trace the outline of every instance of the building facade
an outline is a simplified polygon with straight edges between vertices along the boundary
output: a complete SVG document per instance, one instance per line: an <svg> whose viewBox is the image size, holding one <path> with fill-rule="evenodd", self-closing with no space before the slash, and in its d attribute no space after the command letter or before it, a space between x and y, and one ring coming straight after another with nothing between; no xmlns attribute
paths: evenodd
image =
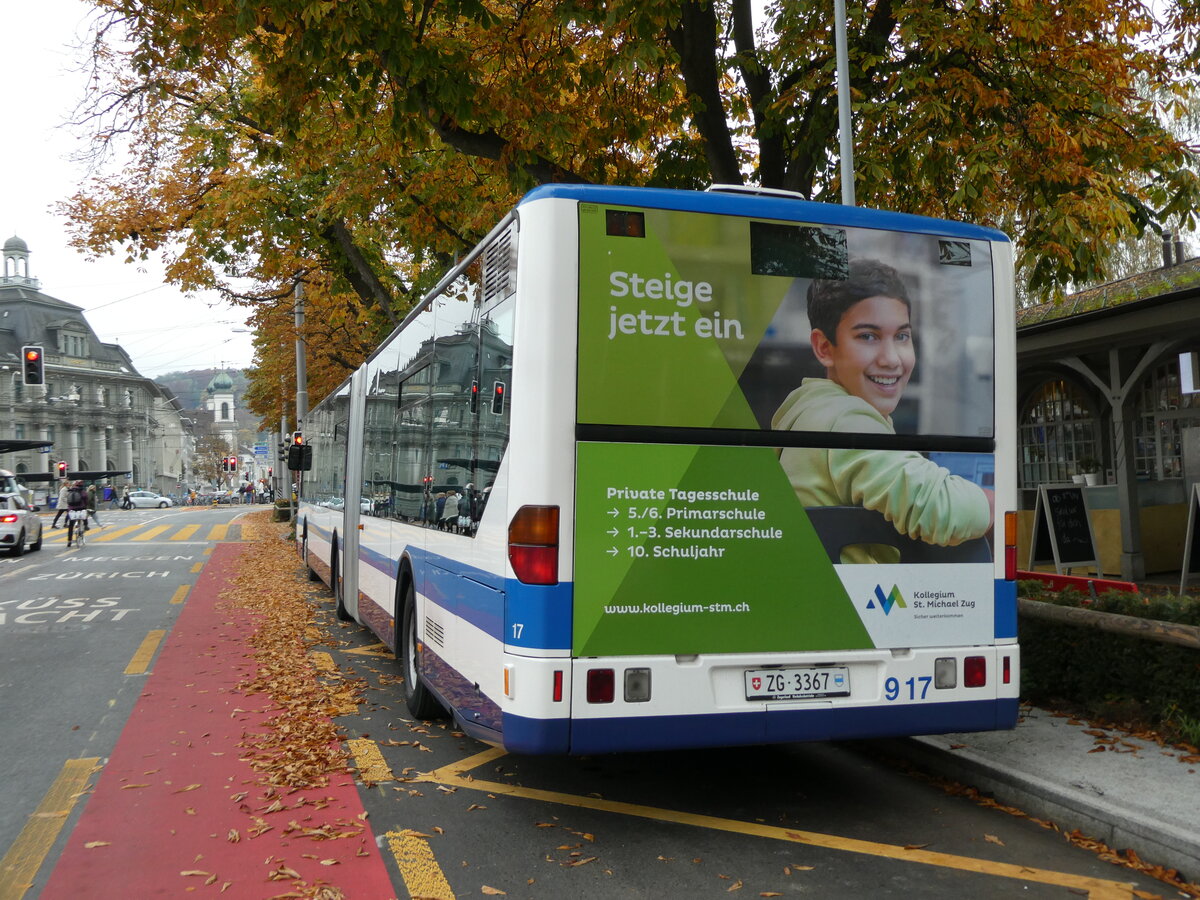
<svg viewBox="0 0 1200 900"><path fill-rule="evenodd" d="M179 404L164 388L140 374L120 345L101 342L84 317L82 309L41 292L39 280L31 276L29 247L16 235L5 242L0 280L0 437L53 441L50 452L29 451L7 455L3 465L19 475L53 473L58 462L65 461L71 471L129 471L128 481L113 479L114 486L128 484L174 494L187 476L192 440L190 427ZM21 368L21 350L26 344L44 347L45 386L26 386Z"/></svg>
<svg viewBox="0 0 1200 900"><path fill-rule="evenodd" d="M1191 392L1185 362L1200 350L1200 318L1195 313L1200 297L1200 259L1183 259L1183 244L1165 245L1163 267L1073 295L1062 302L1023 309L1017 312L1019 483L1025 526L1019 557L1025 559L1037 487L1083 479L1103 573L1139 580L1148 574L1177 571L1181 568L1192 488L1200 479L1200 393Z"/></svg>

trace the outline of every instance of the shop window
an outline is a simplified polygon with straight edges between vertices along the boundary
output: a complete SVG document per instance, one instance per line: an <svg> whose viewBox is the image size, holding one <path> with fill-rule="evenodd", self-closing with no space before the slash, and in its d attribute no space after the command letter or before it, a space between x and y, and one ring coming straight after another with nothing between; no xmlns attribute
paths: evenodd
<svg viewBox="0 0 1200 900"><path fill-rule="evenodd" d="M1157 365L1143 381L1139 391L1134 422L1134 465L1138 477L1154 480L1182 477L1182 451L1181 428L1200 426L1200 402L1195 395L1181 393L1178 360L1172 357Z"/></svg>
<svg viewBox="0 0 1200 900"><path fill-rule="evenodd" d="M1073 383L1060 379L1044 383L1034 392L1019 422L1019 487L1034 488L1041 484L1069 482L1075 474L1083 474L1085 462L1103 459L1098 439L1098 423L1084 393Z"/></svg>

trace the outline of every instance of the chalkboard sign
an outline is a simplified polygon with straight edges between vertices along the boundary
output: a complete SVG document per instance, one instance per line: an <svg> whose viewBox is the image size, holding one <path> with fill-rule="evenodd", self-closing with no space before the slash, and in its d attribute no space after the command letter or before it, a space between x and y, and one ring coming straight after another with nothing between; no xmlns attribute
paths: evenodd
<svg viewBox="0 0 1200 900"><path fill-rule="evenodd" d="M1197 511L1200 506L1200 482L1194 485L1189 499L1189 510L1187 530L1182 567L1179 595L1183 597L1189 577L1200 571L1200 529L1196 529Z"/></svg>
<svg viewBox="0 0 1200 900"><path fill-rule="evenodd" d="M1029 562L1030 568L1040 565L1053 563L1058 574L1076 567L1094 567L1099 575L1098 556L1084 486L1073 485L1041 485L1038 490Z"/></svg>

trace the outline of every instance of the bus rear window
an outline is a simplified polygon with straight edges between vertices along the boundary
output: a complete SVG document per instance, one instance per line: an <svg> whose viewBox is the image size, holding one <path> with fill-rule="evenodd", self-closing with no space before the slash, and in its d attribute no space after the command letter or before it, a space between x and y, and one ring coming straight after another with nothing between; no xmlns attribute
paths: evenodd
<svg viewBox="0 0 1200 900"><path fill-rule="evenodd" d="M750 266L753 274L801 278L814 278L842 280L848 278L848 257L845 230L834 227L820 227L751 221L750 226Z"/></svg>

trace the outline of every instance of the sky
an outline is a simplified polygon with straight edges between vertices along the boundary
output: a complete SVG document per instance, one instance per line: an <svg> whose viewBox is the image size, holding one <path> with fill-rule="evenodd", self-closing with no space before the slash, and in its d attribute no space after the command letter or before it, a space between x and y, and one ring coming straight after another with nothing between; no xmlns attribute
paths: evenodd
<svg viewBox="0 0 1200 900"><path fill-rule="evenodd" d="M244 368L252 363L251 334L244 330L246 313L227 304L214 293L187 296L164 282L158 260L126 265L123 254L91 261L68 246L66 223L51 208L77 191L86 176L82 165L72 161L72 155L86 146L85 135L66 126L87 85L76 46L84 37L91 7L81 0L36 0L24 3L5 3L3 29L0 33L0 159L0 244L15 234L25 240L30 250L30 275L39 279L41 292L82 308L90 325L102 341L120 343L141 373L150 378L171 371L217 367Z"/></svg>

